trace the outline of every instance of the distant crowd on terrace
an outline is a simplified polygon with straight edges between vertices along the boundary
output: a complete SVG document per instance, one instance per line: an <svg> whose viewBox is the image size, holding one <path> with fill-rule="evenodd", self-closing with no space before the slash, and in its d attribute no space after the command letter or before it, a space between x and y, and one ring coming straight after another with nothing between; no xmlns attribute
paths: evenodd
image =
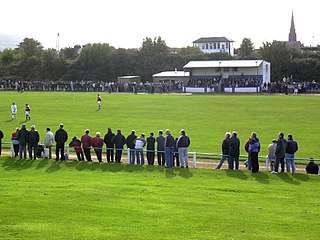
<svg viewBox="0 0 320 240"><path fill-rule="evenodd" d="M147 138L143 132L139 137L133 129L126 138L119 128L115 135L109 127L107 132L102 139L101 132L97 132L94 137L90 137L90 130L86 129L84 134L79 138L75 135L67 146L74 148L78 160L92 162L91 149L93 149L99 162L103 162L102 152L106 149L106 163L121 163L122 159L122 153L126 144L128 151L128 163L133 164L145 165L144 154L146 153L147 161L148 165L154 165L155 157L156 152L158 165L168 168L179 166L188 168L188 149L191 143L190 139L187 135L185 130L180 130L180 136L175 139L168 128L165 133L159 129L157 138L152 131ZM40 136L34 125L28 131L24 123L20 129L18 128L11 134L12 144L11 150L13 157L27 158L27 149L28 147L29 158L34 160L39 157L52 158L52 149L54 142L56 142L55 155L55 161L66 160L70 157L65 151L65 146L68 140L68 134L64 129L63 124L60 124L59 129L53 134L50 128L46 128L46 134L44 140L44 145L40 144ZM292 134L288 134L287 140L284 139L284 134L280 131L277 141L275 138L268 146L268 159L270 163L271 171L273 174L284 173L286 163L286 169L288 173L294 173L296 169L295 164L295 154L298 150L298 144L293 138ZM229 170L239 170L240 145L240 141L235 131L226 133L221 145L222 153L222 157L216 168L219 170L227 159ZM249 138L244 145L244 148L248 154L248 158L246 162L246 168L254 173L259 172L259 161L260 143L256 133L252 132ZM306 167L307 173L314 174L319 174L319 168L312 159ZM1 141L4 135L0 129L0 157L1 155ZM279 172L279 164L281 168L281 172Z"/></svg>
<svg viewBox="0 0 320 240"><path fill-rule="evenodd" d="M263 84L261 79L257 79L253 77L230 76L229 78L219 81L220 77L192 77L186 85L180 81L173 84L167 81L158 83L147 82L145 83L121 83L97 81L44 81L11 81L9 80L0 82L0 90L9 91L16 91L20 92L29 91L52 91L101 92L126 92L137 93L142 92L151 94L154 93L168 93L178 91L182 91L184 87L195 87L200 88L207 87L211 88L218 87L261 87L262 92L277 93L286 93L288 90L288 84L295 85L299 93L306 93L320 90L320 87L318 83L314 81L310 82L295 83L288 80L269 83L265 83Z"/></svg>

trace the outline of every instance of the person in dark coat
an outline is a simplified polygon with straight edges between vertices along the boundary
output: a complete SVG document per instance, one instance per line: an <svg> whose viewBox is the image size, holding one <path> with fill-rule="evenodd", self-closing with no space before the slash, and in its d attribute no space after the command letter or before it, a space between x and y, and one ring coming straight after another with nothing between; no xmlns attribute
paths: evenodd
<svg viewBox="0 0 320 240"><path fill-rule="evenodd" d="M316 164L315 164L313 159L311 158L309 163L307 164L306 169L307 174L318 174L319 172L319 166Z"/></svg>
<svg viewBox="0 0 320 240"><path fill-rule="evenodd" d="M123 148L123 147L126 143L126 138L122 134L120 128L118 131L117 129L117 134L114 136L112 140L115 146L116 150L115 159L116 163L121 163L121 159Z"/></svg>
<svg viewBox="0 0 320 240"><path fill-rule="evenodd" d="M134 164L135 162L135 144L134 142L137 137L135 134L135 130L132 130L130 135L128 136L126 140L127 148L130 148L130 164Z"/></svg>
<svg viewBox="0 0 320 240"><path fill-rule="evenodd" d="M280 132L278 135L277 146L275 154L276 156L275 171L271 173L273 173L278 174L279 166L279 162L281 165L281 173L284 173L284 160L287 146L287 142L284 138L284 133Z"/></svg>
<svg viewBox="0 0 320 240"><path fill-rule="evenodd" d="M155 144L156 138L155 140L154 133L152 132L150 132L150 136L147 139L147 157L148 165L154 165L155 151Z"/></svg>
<svg viewBox="0 0 320 240"><path fill-rule="evenodd" d="M34 124L33 126L32 124L31 129L28 133L27 142L28 142L28 146L29 158L32 159L36 160L37 156L37 152L38 144L40 139L38 131L36 130ZM32 153L33 151L33 155Z"/></svg>
<svg viewBox="0 0 320 240"><path fill-rule="evenodd" d="M225 134L225 138L222 143L222 157L219 163L216 168L216 169L220 169L222 166L225 160L228 160L229 156L229 142L231 134L230 132L226 132Z"/></svg>
<svg viewBox="0 0 320 240"><path fill-rule="evenodd" d="M161 165L164 166L165 164L165 137L163 135L163 131L161 130L159 130L158 133L159 134L157 138L156 137L157 147L157 151L158 165L161 166Z"/></svg>
<svg viewBox="0 0 320 240"><path fill-rule="evenodd" d="M68 140L68 135L64 128L63 124L60 124L59 128L56 132L55 134L56 150L56 159L58 162L59 158L59 151L61 154L61 160L65 160L64 149L65 142Z"/></svg>
<svg viewBox="0 0 320 240"><path fill-rule="evenodd" d="M230 170L234 170L234 169L238 170L239 168L239 164L240 146L240 141L237 137L237 132L233 131L235 132L232 132L232 136L229 142L229 152L228 169Z"/></svg>
<svg viewBox="0 0 320 240"><path fill-rule="evenodd" d="M166 130L165 147L165 154L166 168L172 168L173 166L173 155L174 141L174 137L169 129Z"/></svg>
<svg viewBox="0 0 320 240"><path fill-rule="evenodd" d="M108 128L108 132L107 133L104 137L104 143L106 144L107 152L106 151L107 156L107 160L108 164L110 162L114 162L114 142L113 144L112 140L115 135L112 131L111 128Z"/></svg>
<svg viewBox="0 0 320 240"><path fill-rule="evenodd" d="M18 133L17 137L19 141L19 158L22 159L22 154L24 155L24 159L26 159L26 147L28 135L28 129L27 131L26 126L24 123Z"/></svg>

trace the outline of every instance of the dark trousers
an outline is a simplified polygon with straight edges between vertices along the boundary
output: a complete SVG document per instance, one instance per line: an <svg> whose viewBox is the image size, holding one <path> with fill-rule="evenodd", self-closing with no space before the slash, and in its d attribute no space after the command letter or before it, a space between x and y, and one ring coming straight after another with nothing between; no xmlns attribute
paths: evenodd
<svg viewBox="0 0 320 240"><path fill-rule="evenodd" d="M38 145L37 143L29 143L28 146L29 158L31 159L33 159L31 158L36 159L37 155L37 151ZM33 151L33 155L32 153Z"/></svg>
<svg viewBox="0 0 320 240"><path fill-rule="evenodd" d="M2 153L2 141L0 139L0 157Z"/></svg>
<svg viewBox="0 0 320 240"><path fill-rule="evenodd" d="M251 152L250 155L252 167L252 172L254 173L259 171L258 155L258 152Z"/></svg>
<svg viewBox="0 0 320 240"><path fill-rule="evenodd" d="M114 162L114 150L109 149L111 150L107 149L107 160L108 164L111 160L111 162Z"/></svg>
<svg viewBox="0 0 320 240"><path fill-rule="evenodd" d="M60 159L63 160L65 160L64 151L64 143L57 143L56 146L56 160L59 160L59 154L60 152L61 157Z"/></svg>
<svg viewBox="0 0 320 240"><path fill-rule="evenodd" d="M173 166L175 166L175 162L176 162L176 166L180 167L178 166L180 166L179 156L178 152L174 152L173 157ZM177 149L176 151L178 151Z"/></svg>
<svg viewBox="0 0 320 240"><path fill-rule="evenodd" d="M96 150L95 148L95 151L97 158L99 162L102 162L102 151L100 150Z"/></svg>
<svg viewBox="0 0 320 240"><path fill-rule="evenodd" d="M15 144L17 145L13 145L13 146L15 157L18 157L19 153L19 144Z"/></svg>
<svg viewBox="0 0 320 240"><path fill-rule="evenodd" d="M24 157L25 160L26 158L26 144L19 144L19 157L21 160L22 157L22 153Z"/></svg>
<svg viewBox="0 0 320 240"><path fill-rule="evenodd" d="M79 161L83 161L84 159L84 155L82 151L79 153L77 152L76 154Z"/></svg>
<svg viewBox="0 0 320 240"><path fill-rule="evenodd" d="M279 168L279 162L281 165L281 171L283 174L284 170L284 158L279 158L281 157L276 156L275 168L275 172L278 172Z"/></svg>
<svg viewBox="0 0 320 240"><path fill-rule="evenodd" d="M84 154L87 161L91 162L92 161L91 157L91 153L90 150L92 149L88 148L83 148Z"/></svg>
<svg viewBox="0 0 320 240"><path fill-rule="evenodd" d="M121 162L122 150L116 150L115 159L116 163L120 163Z"/></svg>
<svg viewBox="0 0 320 240"><path fill-rule="evenodd" d="M154 149L149 149L151 150L147 150L147 155L146 153L147 157L148 165L154 165L154 161L155 155Z"/></svg>
<svg viewBox="0 0 320 240"><path fill-rule="evenodd" d="M157 154L158 160L158 165L160 165L164 166L165 164L165 155L164 151L159 152L158 150Z"/></svg>

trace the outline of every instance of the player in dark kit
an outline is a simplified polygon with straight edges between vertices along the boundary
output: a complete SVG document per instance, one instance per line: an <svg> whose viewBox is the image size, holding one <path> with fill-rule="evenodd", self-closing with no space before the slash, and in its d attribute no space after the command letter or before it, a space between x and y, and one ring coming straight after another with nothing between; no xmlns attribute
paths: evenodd
<svg viewBox="0 0 320 240"><path fill-rule="evenodd" d="M98 110L102 109L101 108L101 103L102 99L100 95L98 93L97 100L98 106Z"/></svg>
<svg viewBox="0 0 320 240"><path fill-rule="evenodd" d="M26 121L31 119L30 116L30 112L31 110L29 105L27 103L25 109Z"/></svg>

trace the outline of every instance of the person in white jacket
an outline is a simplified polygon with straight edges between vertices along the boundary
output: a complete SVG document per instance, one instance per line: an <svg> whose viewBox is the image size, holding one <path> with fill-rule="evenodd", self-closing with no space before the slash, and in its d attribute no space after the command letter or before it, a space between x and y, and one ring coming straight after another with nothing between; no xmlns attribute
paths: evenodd
<svg viewBox="0 0 320 240"><path fill-rule="evenodd" d="M52 146L54 142L54 136L50 129L51 128L46 128L47 133L46 131L45 142L45 157L49 159L53 158L52 157Z"/></svg>
<svg viewBox="0 0 320 240"><path fill-rule="evenodd" d="M140 137L139 137L134 140L136 155L137 160L137 164L145 165L144 164L144 156L143 149L146 144L145 138L145 134L143 132ZM140 160L141 158L141 162Z"/></svg>

